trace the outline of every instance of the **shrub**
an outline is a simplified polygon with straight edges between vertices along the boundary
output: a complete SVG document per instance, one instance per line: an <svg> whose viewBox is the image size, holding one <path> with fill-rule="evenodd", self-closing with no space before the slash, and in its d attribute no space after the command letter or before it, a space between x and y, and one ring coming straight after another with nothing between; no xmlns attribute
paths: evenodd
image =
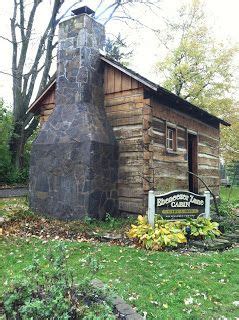
<svg viewBox="0 0 239 320"><path fill-rule="evenodd" d="M180 244L187 243L186 234L186 226L191 226L191 237L196 238L204 239L205 238L213 238L221 234L218 228L219 224L208 219L200 217L194 220L179 221L175 221L157 220L154 227L148 224L147 217L138 216L137 225L131 225L131 230L127 233L129 238L136 239L142 247L148 249L157 250L161 250L167 247L176 247Z"/></svg>
<svg viewBox="0 0 239 320"><path fill-rule="evenodd" d="M202 217L198 217L198 218L193 220L193 219L188 220L185 222L185 226L190 226L191 230L191 236L195 238L203 238L201 239L208 238L215 238L215 237L220 235L220 233L219 228L218 230L219 225L217 222L213 222L209 219Z"/></svg>
<svg viewBox="0 0 239 320"><path fill-rule="evenodd" d="M186 238L181 227L180 226L180 222L166 222L162 220L157 221L154 228L148 224L146 217L138 216L137 225L132 225L130 230L127 235L131 238L137 239L140 244L147 249L157 250L161 250L167 246L172 247L176 247L178 244L186 242Z"/></svg>
<svg viewBox="0 0 239 320"><path fill-rule="evenodd" d="M24 276L20 278L15 279L12 283L9 291L4 294L3 299L4 307L7 319L89 319L114 319L108 292L104 290L97 289L90 284L89 279L85 279L78 284L74 284L73 274L66 268L66 249L61 245L56 247L54 245L51 251L47 255L45 264L41 265L37 257L34 258L33 263L24 270Z"/></svg>
<svg viewBox="0 0 239 320"><path fill-rule="evenodd" d="M235 210L238 206L239 208L239 202L235 201L229 201L221 200L218 206L219 211L219 215L222 216L226 217L227 216L231 217L235 216Z"/></svg>

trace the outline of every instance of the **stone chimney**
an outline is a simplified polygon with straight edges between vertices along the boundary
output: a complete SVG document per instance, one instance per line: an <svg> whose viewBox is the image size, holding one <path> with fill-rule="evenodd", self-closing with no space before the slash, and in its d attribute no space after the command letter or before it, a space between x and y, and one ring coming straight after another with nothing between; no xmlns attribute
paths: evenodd
<svg viewBox="0 0 239 320"><path fill-rule="evenodd" d="M85 6L74 11L76 15L60 24L59 31L56 101L56 105L52 114L42 128L32 147L30 167L30 206L35 212L65 219L80 219L86 216L94 218L104 218L106 213L116 215L118 211L117 188L118 153L117 146L113 131L107 119L104 107L103 72L103 67L101 63L99 50L103 47L105 36L104 27L87 14L93 12Z"/></svg>

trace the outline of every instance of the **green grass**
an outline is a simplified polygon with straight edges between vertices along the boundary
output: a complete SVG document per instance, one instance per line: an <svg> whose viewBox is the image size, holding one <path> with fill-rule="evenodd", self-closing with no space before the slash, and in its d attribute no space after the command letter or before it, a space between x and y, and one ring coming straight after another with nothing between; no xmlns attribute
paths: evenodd
<svg viewBox="0 0 239 320"><path fill-rule="evenodd" d="M88 273L89 268L85 263L85 258L90 255L99 261L101 268L95 276L111 286L114 290L132 304L136 306L141 313L147 312L147 319L218 319L223 316L234 320L238 315L238 307L233 305L233 301L239 301L239 281L238 277L239 269L239 248L221 253L208 253L204 254L194 253L184 255L174 252L148 252L138 249L105 244L65 242L68 250L68 265L73 268L78 281ZM3 238L0 242L0 253L1 283L5 284L0 289L0 294L6 288L12 275L21 275L24 267L31 263L34 253L38 254L43 264L45 251L53 245L53 241L43 241L35 239L28 240L13 238Z"/></svg>
<svg viewBox="0 0 239 320"><path fill-rule="evenodd" d="M27 202L26 197L18 197L16 198L0 198L0 216L7 216L9 213L10 212L18 210L24 207L25 209L27 205Z"/></svg>
<svg viewBox="0 0 239 320"><path fill-rule="evenodd" d="M147 319L189 319L193 320L200 319L217 319L225 317L229 319L236 319L239 314L239 309L232 303L239 300L239 247L222 253L198 253L182 254L175 252L148 252L137 248L123 247L101 243L83 242L75 242L65 241L69 254L68 263L74 270L77 281L83 278L88 274L89 267L86 262L89 255L97 259L100 265L100 270L94 277L100 279L112 287L115 291L138 309L142 313L147 312ZM33 238L21 239L16 237L8 238L1 237L0 242L0 283L4 284L0 289L0 296L9 286L9 282L12 276L21 276L23 268L32 262L34 254L38 254L43 266L45 261L44 253L58 240L41 240ZM121 219L109 219L105 222L93 221L85 223L72 223L72 228L87 228L87 230L102 233L109 231L121 231L132 221ZM14 199L0 199L0 212L4 215L11 216L15 214L20 220L22 216L18 214L19 209L27 208L24 197ZM228 189L222 189L223 198ZM234 193L233 197L237 197L237 192Z"/></svg>
<svg viewBox="0 0 239 320"><path fill-rule="evenodd" d="M222 199L222 200L227 201L228 201L229 195L230 193L230 201L235 202L239 202L239 186L232 186L232 188L221 187L220 190L220 195Z"/></svg>

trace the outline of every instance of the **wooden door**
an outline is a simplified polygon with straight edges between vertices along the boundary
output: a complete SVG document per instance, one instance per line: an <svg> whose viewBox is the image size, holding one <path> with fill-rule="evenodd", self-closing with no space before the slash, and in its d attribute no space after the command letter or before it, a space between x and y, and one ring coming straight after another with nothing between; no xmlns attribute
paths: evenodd
<svg viewBox="0 0 239 320"><path fill-rule="evenodd" d="M193 173L197 175L198 173L198 142L197 135L188 133L188 171ZM189 191L196 193L198 193L198 181L197 177L192 174L189 173L188 175L188 179Z"/></svg>

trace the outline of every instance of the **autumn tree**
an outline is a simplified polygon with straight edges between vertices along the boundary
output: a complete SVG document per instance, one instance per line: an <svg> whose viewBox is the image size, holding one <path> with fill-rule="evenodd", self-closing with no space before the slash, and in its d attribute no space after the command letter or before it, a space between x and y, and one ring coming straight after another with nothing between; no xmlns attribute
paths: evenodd
<svg viewBox="0 0 239 320"><path fill-rule="evenodd" d="M235 103L233 97L233 90L234 74L233 59L238 51L236 47L227 46L216 41L214 36L210 32L201 1L197 0L193 0L189 5L184 5L179 9L177 18L167 22L165 37L163 41L167 50L165 58L158 62L156 68L161 80L160 82L164 87L194 104L226 120L234 122L231 129L223 129L222 142L222 149L224 153L231 152L231 154L236 152L233 141L233 136L229 137L230 133L239 140L239 134L238 125L234 124L235 108Z"/></svg>
<svg viewBox="0 0 239 320"><path fill-rule="evenodd" d="M38 125L38 119L31 114L26 113L31 100L35 94L39 94L46 84L48 80L53 58L57 44L56 37L57 26L62 17L66 15L75 4L80 5L81 0L76 1L70 0L54 0L50 2L51 6L51 11L48 19L47 16L42 20L46 25L44 30L38 31L38 35L36 35L36 21L39 20L39 7L49 5L49 1L45 0L34 0L30 2L26 0L12 0L13 8L13 12L10 21L10 26L11 34L10 38L0 33L0 39L9 42L12 47L12 65L10 75L12 76L13 106L13 127L11 137L9 143L13 167L20 169L23 167L24 145ZM99 0L94 2L96 9L95 18L100 20L105 24L115 18L119 20L128 22L131 21L138 24L143 24L140 20L130 14L132 8L141 6L157 8L159 0L144 1L140 0L133 1L127 0Z"/></svg>

